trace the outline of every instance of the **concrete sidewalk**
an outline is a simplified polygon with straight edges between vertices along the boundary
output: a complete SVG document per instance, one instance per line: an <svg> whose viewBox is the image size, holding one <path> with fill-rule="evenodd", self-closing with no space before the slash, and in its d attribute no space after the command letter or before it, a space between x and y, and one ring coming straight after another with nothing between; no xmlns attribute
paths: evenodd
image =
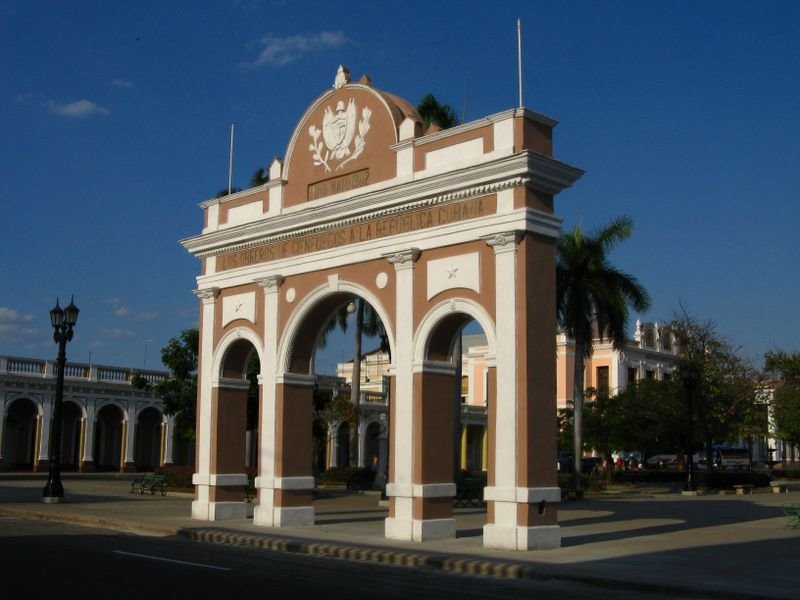
<svg viewBox="0 0 800 600"><path fill-rule="evenodd" d="M169 494L165 497L130 493L132 475L64 475L65 503L47 504L40 502L46 475L0 475L0 515L47 519L157 535L181 535L193 540L244 545L281 551L497 576L580 581L612 588L723 598L797 598L800 593L800 530L788 528L782 506L800 503L800 492L777 494L763 492L745 496L719 495L685 497L678 493L644 491L634 494L604 494L562 504L559 512L563 546L558 550L518 552L484 549L480 530L485 522L485 510L478 508L456 508L457 539L416 543L388 540L383 537L383 519L387 516L376 495L323 492L315 502L317 526L273 529L254 526L250 520L209 522L190 519L191 495Z"/></svg>

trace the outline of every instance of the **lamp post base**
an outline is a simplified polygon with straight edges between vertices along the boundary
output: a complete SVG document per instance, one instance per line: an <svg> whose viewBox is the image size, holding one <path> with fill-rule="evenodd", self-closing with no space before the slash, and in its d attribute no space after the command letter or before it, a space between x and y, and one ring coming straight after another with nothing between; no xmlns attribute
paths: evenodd
<svg viewBox="0 0 800 600"><path fill-rule="evenodd" d="M64 497L62 496L43 496L42 499L41 499L43 503L51 504L55 504L64 502Z"/></svg>

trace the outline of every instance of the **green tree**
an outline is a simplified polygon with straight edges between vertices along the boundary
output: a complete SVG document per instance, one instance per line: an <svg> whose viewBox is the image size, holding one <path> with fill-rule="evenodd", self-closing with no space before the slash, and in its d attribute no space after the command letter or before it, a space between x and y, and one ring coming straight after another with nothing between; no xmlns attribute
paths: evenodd
<svg viewBox="0 0 800 600"><path fill-rule="evenodd" d="M557 315L560 326L575 343L575 355L573 379L573 402L574 460L575 484L579 489L583 443L584 361L592 355L595 332L601 340L609 337L615 348L620 348L625 340L628 323L628 304L640 311L646 311L650 305L649 295L633 276L617 269L609 263L608 255L616 245L630 237L633 227L631 219L621 216L591 235L584 235L578 225L559 240L556 267Z"/></svg>
<svg viewBox="0 0 800 600"><path fill-rule="evenodd" d="M424 127L426 128L434 124L438 126L442 129L447 129L455 126L459 124L459 118L457 112L452 106L439 102L433 94L429 93L422 98L417 107L417 111L422 119Z"/></svg>
<svg viewBox="0 0 800 600"><path fill-rule="evenodd" d="M155 392L163 401L165 414L175 416L175 432L179 439L192 441L195 437L195 423L197 388L197 364L199 344L199 329L188 329L181 332L179 336L169 340L168 344L161 350L161 362L170 370L170 377L156 385Z"/></svg>
<svg viewBox="0 0 800 600"><path fill-rule="evenodd" d="M765 371L778 380L773 394L772 401L778 438L792 445L800 445L800 353L788 353L780 351L771 351L766 354L765 361Z"/></svg>
<svg viewBox="0 0 800 600"><path fill-rule="evenodd" d="M700 322L683 307L670 324L670 328L678 345L677 369L673 374L674 380L680 381L687 410L687 439L684 449L687 453L693 453L705 445L707 465L713 463L712 453L714 444L752 435L754 414L759 410L757 406L757 391L760 381L755 371L730 343L718 334L712 321Z"/></svg>

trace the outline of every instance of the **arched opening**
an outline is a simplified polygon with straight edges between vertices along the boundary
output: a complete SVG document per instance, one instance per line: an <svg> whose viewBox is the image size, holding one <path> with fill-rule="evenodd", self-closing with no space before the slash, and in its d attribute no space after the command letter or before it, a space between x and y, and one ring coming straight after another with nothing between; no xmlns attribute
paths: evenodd
<svg viewBox="0 0 800 600"><path fill-rule="evenodd" d="M469 303L456 301L436 307L422 322L415 352L413 411L414 427L413 439L409 440L414 449L411 465L411 480L418 492L414 493L414 520L421 540L456 536L456 522L453 508L454 496L463 499L466 490L482 499L482 491L488 481L483 449L489 427L489 412L495 388L494 346L477 320L463 309L470 308ZM491 322L481 313L484 322Z"/></svg>
<svg viewBox="0 0 800 600"><path fill-rule="evenodd" d="M94 462L97 471L119 471L122 465L123 421L123 412L119 407L113 404L106 404L97 412L95 431L94 456Z"/></svg>
<svg viewBox="0 0 800 600"><path fill-rule="evenodd" d="M61 447L61 466L63 470L78 470L80 464L81 436L81 409L76 403L68 401L64 401L62 407L61 419L62 423Z"/></svg>
<svg viewBox="0 0 800 600"><path fill-rule="evenodd" d="M379 470L381 452L380 443L381 423L373 421L367 425L364 445L365 449L364 453L368 458L372 469L376 471Z"/></svg>
<svg viewBox="0 0 800 600"><path fill-rule="evenodd" d="M162 415L155 407L147 407L138 415L135 435L134 460L138 471L152 471L161 464L161 433Z"/></svg>
<svg viewBox="0 0 800 600"><path fill-rule="evenodd" d="M258 353L252 342L246 339L237 339L226 349L221 364L214 413L219 440L217 446L216 467L213 471L220 474L229 473L257 472L258 464L258 433L260 388L258 378L260 371L260 361Z"/></svg>
<svg viewBox="0 0 800 600"><path fill-rule="evenodd" d="M335 466L340 467L346 467L350 466L350 442L351 436L349 423L343 422L337 427L336 434L336 462Z"/></svg>
<svg viewBox="0 0 800 600"><path fill-rule="evenodd" d="M37 408L32 400L25 398L20 398L13 401L8 408L4 425L3 470L31 470L34 464L36 437L36 424Z"/></svg>

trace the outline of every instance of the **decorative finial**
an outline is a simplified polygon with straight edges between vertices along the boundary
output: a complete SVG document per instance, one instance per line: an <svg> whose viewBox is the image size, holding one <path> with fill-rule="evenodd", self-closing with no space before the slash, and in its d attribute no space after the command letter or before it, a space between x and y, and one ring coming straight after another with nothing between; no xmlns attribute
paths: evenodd
<svg viewBox="0 0 800 600"><path fill-rule="evenodd" d="M337 71L333 87L336 89L340 89L341 88L351 81L349 69L343 65L340 65Z"/></svg>

